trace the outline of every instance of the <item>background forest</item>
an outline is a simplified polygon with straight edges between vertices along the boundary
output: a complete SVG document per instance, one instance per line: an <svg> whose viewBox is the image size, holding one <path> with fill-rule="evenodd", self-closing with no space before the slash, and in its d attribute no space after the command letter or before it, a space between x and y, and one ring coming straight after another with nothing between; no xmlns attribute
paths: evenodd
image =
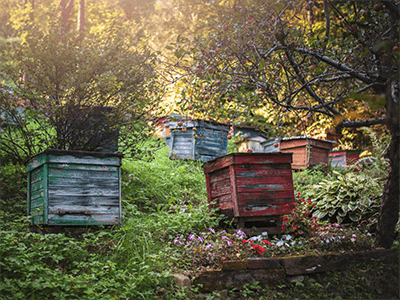
<svg viewBox="0 0 400 300"><path fill-rule="evenodd" d="M314 253L343 250L366 250L375 247L398 248L399 236L399 151L399 1L294 0L266 1L249 0L217 1L170 0L156 1L123 0L1 0L0 5L0 156L1 162L0 219L0 299L166 299L218 298L267 299L398 298L398 267L374 264L352 267L307 278L302 282L288 283L275 287L248 285L241 289L228 289L228 297L215 293L203 294L200 287L185 288L174 285L172 274L183 273L191 276L206 268L217 268L221 261L247 257ZM361 149L375 161L363 170L324 168L293 173L297 209L287 219L285 234L297 236L291 247L277 247L283 241L268 237L273 246L260 251L243 243L229 222L208 208L204 175L199 162L170 160L164 140L154 137L157 121L173 113L179 118L197 118L237 125L259 126L269 137L309 136L324 139L330 136L340 136L336 149ZM57 234L39 234L29 230L29 219L26 215L26 176L24 164L37 153L48 148L99 151L110 145L104 138L103 130L118 133L118 150L125 155L122 168L122 190L123 218L121 226L64 230ZM351 220L341 242L322 243L320 232L331 238L338 236L329 224L340 223ZM100 114L107 119L107 127L97 131L92 120ZM192 236L209 244L180 247L181 241L190 242ZM235 151L234 138L229 143L229 151ZM226 230L233 245L226 244Z"/></svg>

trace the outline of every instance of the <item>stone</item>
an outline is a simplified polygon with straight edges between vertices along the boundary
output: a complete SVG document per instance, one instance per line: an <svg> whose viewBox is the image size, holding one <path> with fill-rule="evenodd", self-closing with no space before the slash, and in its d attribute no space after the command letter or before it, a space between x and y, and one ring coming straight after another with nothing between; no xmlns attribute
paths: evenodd
<svg viewBox="0 0 400 300"><path fill-rule="evenodd" d="M225 271L232 270L239 270L246 269L247 267L247 261L226 261L222 262L222 270L227 270Z"/></svg>
<svg viewBox="0 0 400 300"><path fill-rule="evenodd" d="M287 276L286 279L288 282L304 281L305 277L306 276L300 275L296 275L298 276Z"/></svg>
<svg viewBox="0 0 400 300"><path fill-rule="evenodd" d="M268 269L272 270L277 269L281 269L282 267L278 259L274 258L252 258L247 261L247 268L250 269Z"/></svg>
<svg viewBox="0 0 400 300"><path fill-rule="evenodd" d="M191 283L190 278L182 274L172 274L173 279L174 277L175 283L176 285L180 287L185 287L189 288L191 287Z"/></svg>

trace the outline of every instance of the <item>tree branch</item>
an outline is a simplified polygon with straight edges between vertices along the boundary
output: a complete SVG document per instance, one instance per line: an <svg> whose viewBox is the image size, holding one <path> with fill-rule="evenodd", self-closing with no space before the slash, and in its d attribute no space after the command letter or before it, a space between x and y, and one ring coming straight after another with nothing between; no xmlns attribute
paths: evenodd
<svg viewBox="0 0 400 300"><path fill-rule="evenodd" d="M385 124L388 118L387 117L383 117L381 118L366 120L354 121L350 121L346 120L339 123L338 127L355 128L372 126L373 125L381 124Z"/></svg>
<svg viewBox="0 0 400 300"><path fill-rule="evenodd" d="M330 18L329 13L328 0L324 0L323 3L326 24L325 33L324 41L327 42L329 38L330 24Z"/></svg>
<svg viewBox="0 0 400 300"><path fill-rule="evenodd" d="M346 72L354 78L358 79L365 83L369 84L373 82L369 77L358 72L344 64L340 62L334 60L325 55L320 55L319 53L311 51L301 48L295 48L295 50L301 53L312 56L329 65L341 71L345 71Z"/></svg>

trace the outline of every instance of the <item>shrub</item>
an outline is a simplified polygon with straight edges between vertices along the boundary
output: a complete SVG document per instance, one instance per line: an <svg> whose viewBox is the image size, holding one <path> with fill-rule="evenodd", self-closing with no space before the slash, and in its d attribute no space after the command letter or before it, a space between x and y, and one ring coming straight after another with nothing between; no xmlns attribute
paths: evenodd
<svg viewBox="0 0 400 300"><path fill-rule="evenodd" d="M300 193L298 193L297 198L295 202L295 207L290 214L283 216L282 221L282 233L293 234L296 236L310 236L313 232L317 230L319 224L315 217L311 217L310 204L311 206L312 201L301 198Z"/></svg>
<svg viewBox="0 0 400 300"><path fill-rule="evenodd" d="M369 221L371 224L376 222L375 218L379 210L380 202L380 196L383 186L381 180L374 178L362 173L355 173L351 172L343 175L338 173L336 179L326 179L314 186L309 190L308 195L312 195L312 203L316 205L312 215L318 218L318 219L341 223L344 222L354 222Z"/></svg>
<svg viewBox="0 0 400 300"><path fill-rule="evenodd" d="M1 166L0 171L0 214L2 221L2 226L3 226L10 221L14 220L26 215L26 203L27 183L27 179L26 170L24 166L19 164L15 165L10 164L10 165Z"/></svg>

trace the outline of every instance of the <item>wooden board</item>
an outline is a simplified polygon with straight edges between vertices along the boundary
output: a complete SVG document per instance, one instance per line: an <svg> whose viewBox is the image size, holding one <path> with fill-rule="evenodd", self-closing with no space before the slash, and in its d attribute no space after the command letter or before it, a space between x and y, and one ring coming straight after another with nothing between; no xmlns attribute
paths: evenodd
<svg viewBox="0 0 400 300"><path fill-rule="evenodd" d="M107 225L120 223L121 219L120 172L121 155L101 155L91 156L87 153L75 152L53 152L43 153L30 161L27 168L28 172L28 214L34 215L33 224L58 225Z"/></svg>
<svg viewBox="0 0 400 300"><path fill-rule="evenodd" d="M291 138L284 138L280 141L279 148L281 152L288 153L293 153L293 158L292 169L299 169L306 168L322 164L328 165L329 161L329 152L333 146L335 142L326 140L322 140L306 137L295 137Z"/></svg>
<svg viewBox="0 0 400 300"><path fill-rule="evenodd" d="M183 126L178 126L176 122L170 122L170 128L172 129L171 136L169 143L170 148L169 157L172 159L188 159L193 160L208 161L220 156L226 155L227 151L229 126L225 124L214 122L199 120L192 120L183 122ZM183 127L187 131L182 131ZM192 129L195 127L196 131Z"/></svg>
<svg viewBox="0 0 400 300"><path fill-rule="evenodd" d="M203 167L206 176L207 192L209 203L215 202L214 207L219 207L223 213L230 217L240 218L278 216L289 213L294 207L294 195L291 165L292 159L292 154L274 153L233 153L205 163Z"/></svg>

